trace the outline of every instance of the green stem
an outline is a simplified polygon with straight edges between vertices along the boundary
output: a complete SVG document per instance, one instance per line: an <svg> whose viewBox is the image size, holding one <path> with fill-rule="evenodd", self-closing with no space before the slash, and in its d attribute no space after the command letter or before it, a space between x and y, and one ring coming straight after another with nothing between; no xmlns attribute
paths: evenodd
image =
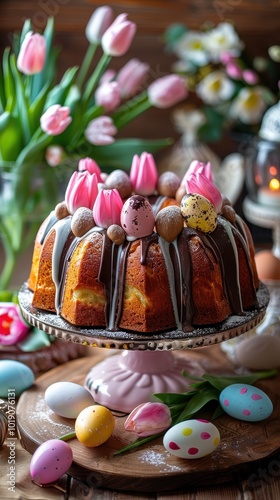
<svg viewBox="0 0 280 500"><path fill-rule="evenodd" d="M142 101L134 103L136 104L132 106L131 107L128 103L126 110L125 108L122 113L117 116L113 117L114 123L118 130L124 127L128 123L144 112L151 107L151 105L147 96L146 95L146 99Z"/></svg>
<svg viewBox="0 0 280 500"><path fill-rule="evenodd" d="M63 441L67 441L71 439L76 438L76 434L74 430L73 432L68 433L58 438L59 439Z"/></svg>
<svg viewBox="0 0 280 500"><path fill-rule="evenodd" d="M106 54L104 52L95 70L89 79L85 88L85 90L82 98L83 102L87 105L90 99L101 76L104 72L112 57Z"/></svg>
<svg viewBox="0 0 280 500"><path fill-rule="evenodd" d="M95 53L97 46L97 44L89 44L88 48L82 63L80 67L76 82L77 85L79 89L82 89L83 84L89 69L90 65Z"/></svg>
<svg viewBox="0 0 280 500"><path fill-rule="evenodd" d="M17 253L11 249L7 252L5 249L5 261L4 266L1 272L0 281L0 290L6 290L9 286L15 267L16 263Z"/></svg>
<svg viewBox="0 0 280 500"><path fill-rule="evenodd" d="M129 451L149 442L164 435L166 431L150 436L149 436L145 438L140 438L134 442L114 452L113 456L116 456L128 451Z"/></svg>

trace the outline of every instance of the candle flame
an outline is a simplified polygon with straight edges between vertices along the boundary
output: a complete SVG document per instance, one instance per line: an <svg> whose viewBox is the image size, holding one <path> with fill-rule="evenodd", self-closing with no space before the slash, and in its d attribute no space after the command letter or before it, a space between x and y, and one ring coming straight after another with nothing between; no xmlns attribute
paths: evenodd
<svg viewBox="0 0 280 500"><path fill-rule="evenodd" d="M269 187L272 191L276 191L280 190L280 183L278 179L274 178L269 182Z"/></svg>

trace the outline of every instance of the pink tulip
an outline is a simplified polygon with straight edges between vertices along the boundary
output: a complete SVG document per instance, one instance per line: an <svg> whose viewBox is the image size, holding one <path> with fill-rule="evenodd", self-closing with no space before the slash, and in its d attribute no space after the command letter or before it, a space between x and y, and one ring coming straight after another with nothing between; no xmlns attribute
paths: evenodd
<svg viewBox="0 0 280 500"><path fill-rule="evenodd" d="M141 404L134 409L127 418L124 425L125 430L133 432L137 434L137 436L142 437L150 436L164 431L170 427L172 422L170 411L167 405L161 403L151 402Z"/></svg>
<svg viewBox="0 0 280 500"><path fill-rule="evenodd" d="M116 75L116 71L110 68L104 72L99 81L99 84L101 84L105 82L108 82L113 81Z"/></svg>
<svg viewBox="0 0 280 500"><path fill-rule="evenodd" d="M210 201L215 208L216 212L219 213L221 209L222 205L222 195L216 187L205 175L200 172L196 174L191 174L189 178L186 181L186 192L189 194L193 194L195 193L205 197Z"/></svg>
<svg viewBox="0 0 280 500"><path fill-rule="evenodd" d="M99 182L103 182L101 175L101 171L97 163L91 158L87 157L87 158L80 159L78 165L78 171L81 172L87 171L88 172L92 175L92 174L96 174L98 184Z"/></svg>
<svg viewBox="0 0 280 500"><path fill-rule="evenodd" d="M17 64L18 70L27 75L32 75L41 72L44 67L46 55L46 42L45 37L37 33L33 34L31 30L26 35L20 48L19 55L18 54Z"/></svg>
<svg viewBox="0 0 280 500"><path fill-rule="evenodd" d="M124 65L116 76L116 80L119 84L120 89L122 97L126 99L133 96L141 90L141 86L150 68L148 64L143 63L135 58L129 61Z"/></svg>
<svg viewBox="0 0 280 500"><path fill-rule="evenodd" d="M61 134L68 126L71 123L72 119L69 115L70 113L70 108L66 106L61 106L57 104L49 107L45 113L41 116L40 121L41 127L44 132L49 135L54 136Z"/></svg>
<svg viewBox="0 0 280 500"><path fill-rule="evenodd" d="M111 190L107 189L103 189L99 191L93 209L93 217L95 222L97 226L104 228L108 228L111 224L116 224L120 225L120 216L123 205L123 202L117 189L113 189Z"/></svg>
<svg viewBox="0 0 280 500"><path fill-rule="evenodd" d="M233 56L230 52L222 52L219 57L220 57L220 59L221 63L225 65L232 61L234 57Z"/></svg>
<svg viewBox="0 0 280 500"><path fill-rule="evenodd" d="M212 166L210 162L205 163L195 160L193 160L190 165L182 180L181 185L185 185L187 179L193 174L201 173L206 176L208 180L212 182L213 180L212 170Z"/></svg>
<svg viewBox="0 0 280 500"><path fill-rule="evenodd" d="M95 93L95 103L100 106L104 108L105 112L109 113L119 106L121 99L121 94L119 84L114 81L112 82L105 82L100 85L97 89Z"/></svg>
<svg viewBox="0 0 280 500"><path fill-rule="evenodd" d="M74 172L71 177L68 184L65 195L65 200L69 213L73 214L78 208L83 207L87 208L92 210L98 193L98 186L97 177L95 173L91 174L86 171L84 172Z"/></svg>
<svg viewBox="0 0 280 500"><path fill-rule="evenodd" d="M90 43L95 44L99 44L103 35L108 28L111 24L113 20L113 12L110 6L102 6L95 10L90 18L86 27L85 33L87 38Z"/></svg>
<svg viewBox="0 0 280 500"><path fill-rule="evenodd" d="M257 84L259 80L258 76L255 72L255 71L249 69L245 69L242 74L242 76L245 82L250 85L255 85Z"/></svg>
<svg viewBox="0 0 280 500"><path fill-rule="evenodd" d="M117 133L117 129L114 124L112 118L108 116L102 116L92 120L88 125L85 131L85 136L88 141L92 144L97 145L107 145L112 144L115 140L113 136Z"/></svg>
<svg viewBox="0 0 280 500"><path fill-rule="evenodd" d="M152 105L158 108L167 108L172 106L178 102L181 101L187 97L187 90L185 82L183 78L177 75L172 74L158 79L156 80L149 86L147 91L149 100Z"/></svg>
<svg viewBox="0 0 280 500"><path fill-rule="evenodd" d="M143 196L154 195L158 180L158 174L155 162L153 156L147 152L143 152L140 157L138 155L134 155L132 162L130 173L130 178L133 188L134 192Z"/></svg>
<svg viewBox="0 0 280 500"><path fill-rule="evenodd" d="M136 31L136 24L132 22L127 20L127 14L120 14L106 31L101 39L101 43L104 53L110 56L121 56L125 54L129 49Z"/></svg>
<svg viewBox="0 0 280 500"><path fill-rule="evenodd" d="M24 322L22 318L20 313L20 309L18 305L14 303L9 303L2 302L0 305L0 345L13 345L19 342L26 336L30 329L30 325Z"/></svg>
<svg viewBox="0 0 280 500"><path fill-rule="evenodd" d="M63 160L65 153L64 149L61 146L57 145L52 145L54 146L49 146L46 150L46 152L45 157L47 162L51 167L55 167L59 165Z"/></svg>

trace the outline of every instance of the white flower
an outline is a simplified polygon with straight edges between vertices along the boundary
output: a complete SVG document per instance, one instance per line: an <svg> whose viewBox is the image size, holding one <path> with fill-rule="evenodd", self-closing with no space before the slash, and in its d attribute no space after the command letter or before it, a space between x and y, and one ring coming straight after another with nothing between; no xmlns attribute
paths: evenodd
<svg viewBox="0 0 280 500"><path fill-rule="evenodd" d="M243 48L243 44L234 28L232 24L224 22L225 23L220 23L217 27L209 31L206 35L206 39L205 43L210 54L212 61L217 62L220 60L220 55L226 51L234 56L239 56Z"/></svg>
<svg viewBox="0 0 280 500"><path fill-rule="evenodd" d="M206 38L205 34L197 31L189 31L181 37L175 47L175 52L178 56L178 57L184 61L188 61L198 66L202 66L206 65L209 61L209 55L207 51L205 42Z"/></svg>
<svg viewBox="0 0 280 500"><path fill-rule="evenodd" d="M198 95L206 104L215 105L219 104L230 99L233 94L235 86L232 82L223 71L218 70L209 74L201 80L196 89Z"/></svg>
<svg viewBox="0 0 280 500"><path fill-rule="evenodd" d="M264 100L263 92L262 88L258 86L253 88L243 88L239 93L233 102L230 109L230 114L233 118L237 118L242 122L248 124L256 124L260 122L263 116L263 114L267 106Z"/></svg>

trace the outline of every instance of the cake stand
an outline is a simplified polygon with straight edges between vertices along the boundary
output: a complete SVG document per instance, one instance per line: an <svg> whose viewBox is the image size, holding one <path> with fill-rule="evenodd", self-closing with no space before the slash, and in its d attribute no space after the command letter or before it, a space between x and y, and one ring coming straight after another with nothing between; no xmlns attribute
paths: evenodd
<svg viewBox="0 0 280 500"><path fill-rule="evenodd" d="M28 289L27 284L23 284L18 296L23 316L28 322L51 335L61 339L93 347L98 347L113 350L121 350L121 354L110 356L91 368L85 378L85 384L91 392L96 402L113 410L125 413L132 411L137 405L151 400L154 394L162 392L185 392L189 383L182 375L183 368L193 374L199 375L204 371L195 359L177 355L172 351L177 351L205 347L225 341L245 333L258 325L264 316L269 299L269 293L266 287L261 284L257 293L259 305L257 309L245 313L241 316L232 316L218 325L205 328L199 328L187 333L178 330L145 334L135 332L115 331L109 331L102 329L79 328L71 325L56 314L39 311L32 307L32 292Z"/></svg>
<svg viewBox="0 0 280 500"><path fill-rule="evenodd" d="M256 203L246 196L243 205L244 214L251 223L261 227L272 229L273 245L271 251L274 256L280 259L280 207L267 206ZM264 280L270 294L270 300L266 312L265 319L256 330L256 334L263 334L270 331L279 335L280 329L280 284L279 280Z"/></svg>

